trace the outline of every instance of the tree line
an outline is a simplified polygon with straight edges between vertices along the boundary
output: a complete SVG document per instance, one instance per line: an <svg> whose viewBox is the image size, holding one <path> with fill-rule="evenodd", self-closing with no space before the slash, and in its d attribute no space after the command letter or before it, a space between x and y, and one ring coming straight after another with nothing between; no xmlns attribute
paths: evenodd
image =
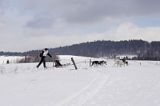
<svg viewBox="0 0 160 106"><path fill-rule="evenodd" d="M149 42L142 40L132 40L114 41L110 41L100 40L102 41L84 42L86 43L75 44L68 46L53 48L48 49L50 50L51 54L68 55L86 56L93 57L108 57L112 58L116 56L117 55L136 55L138 56L132 59L150 60L160 60L160 41L155 41ZM15 53L15 55L32 56L38 58L38 54L40 53L40 50L34 50L30 51L21 53ZM7 53L3 52L2 54L0 51L0 55L3 54L13 54L11 53Z"/></svg>

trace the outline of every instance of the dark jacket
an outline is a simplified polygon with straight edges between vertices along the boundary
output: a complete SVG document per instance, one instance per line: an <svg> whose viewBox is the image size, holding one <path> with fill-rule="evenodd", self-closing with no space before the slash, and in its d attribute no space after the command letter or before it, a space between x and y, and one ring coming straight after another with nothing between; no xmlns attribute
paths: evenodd
<svg viewBox="0 0 160 106"><path fill-rule="evenodd" d="M50 53L49 54L48 50L43 50L40 54L39 56L44 58L45 57L48 55L50 57L52 57Z"/></svg>

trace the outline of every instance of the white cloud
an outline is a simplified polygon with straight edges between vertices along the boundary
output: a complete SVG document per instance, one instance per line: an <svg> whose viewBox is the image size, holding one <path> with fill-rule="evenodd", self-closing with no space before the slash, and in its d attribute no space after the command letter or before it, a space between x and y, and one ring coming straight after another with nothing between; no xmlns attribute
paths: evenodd
<svg viewBox="0 0 160 106"><path fill-rule="evenodd" d="M117 27L111 31L109 31L102 33L93 34L93 36L99 36L99 38L103 40L103 39L106 40L125 40L136 39L140 39L150 41L160 41L160 27L140 27L134 24L135 23L128 22L124 22L120 24Z"/></svg>
<svg viewBox="0 0 160 106"><path fill-rule="evenodd" d="M115 33L118 37L119 36L118 38L122 40L125 39L141 39L149 41L158 40L160 40L160 34L159 36L160 31L160 27L144 27L142 28L132 23L124 23L120 25L117 29Z"/></svg>

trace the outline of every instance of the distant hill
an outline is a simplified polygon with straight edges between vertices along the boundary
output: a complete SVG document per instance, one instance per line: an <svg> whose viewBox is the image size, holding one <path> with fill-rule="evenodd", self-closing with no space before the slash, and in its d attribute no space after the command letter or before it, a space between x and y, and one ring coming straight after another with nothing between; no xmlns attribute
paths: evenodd
<svg viewBox="0 0 160 106"><path fill-rule="evenodd" d="M66 55L71 55L84 56L97 57L101 57L106 56L113 57L117 55L127 55L125 54L134 55L138 55L138 59L147 59L156 60L160 60L160 41L146 42L148 41L138 40L126 40L122 41L100 41L88 42L67 46L55 48L50 48L50 51L52 54L57 53L55 54ZM17 55L25 55L36 56L38 55L40 51L38 50L32 50L34 51L30 51L22 53L14 53Z"/></svg>
<svg viewBox="0 0 160 106"><path fill-rule="evenodd" d="M74 55L87 56L96 57L111 56L118 55L129 54L133 55L141 53L149 46L149 43L145 41L139 40L133 40L129 41L101 41L89 42L77 44L69 46L63 47L52 49L51 50L51 51L60 53L61 54L67 54Z"/></svg>
<svg viewBox="0 0 160 106"><path fill-rule="evenodd" d="M0 51L0 56L4 55L7 56L22 56L23 54L24 53L16 52L6 52Z"/></svg>

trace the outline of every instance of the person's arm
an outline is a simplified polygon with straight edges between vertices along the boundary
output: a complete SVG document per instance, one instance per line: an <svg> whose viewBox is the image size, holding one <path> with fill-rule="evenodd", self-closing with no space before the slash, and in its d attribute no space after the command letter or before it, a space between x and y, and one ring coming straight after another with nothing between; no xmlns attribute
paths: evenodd
<svg viewBox="0 0 160 106"><path fill-rule="evenodd" d="M52 56L49 52L47 55L52 58Z"/></svg>

